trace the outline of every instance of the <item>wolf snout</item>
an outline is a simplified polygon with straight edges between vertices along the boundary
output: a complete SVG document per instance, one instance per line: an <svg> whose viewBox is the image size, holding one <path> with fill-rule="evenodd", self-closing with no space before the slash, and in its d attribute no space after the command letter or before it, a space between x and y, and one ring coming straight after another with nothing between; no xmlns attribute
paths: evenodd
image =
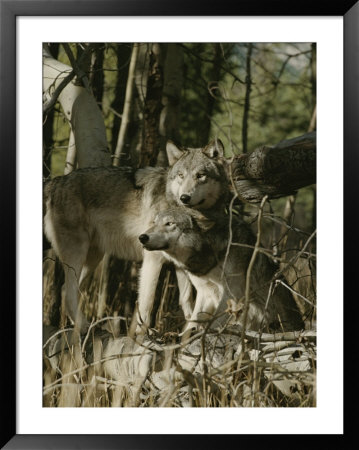
<svg viewBox="0 0 359 450"><path fill-rule="evenodd" d="M190 202L191 198L191 196L186 194L182 194L180 197L180 201L181 200L183 204L188 204Z"/></svg>
<svg viewBox="0 0 359 450"><path fill-rule="evenodd" d="M139 237L139 239L142 244L146 244L149 240L149 236L146 234L141 234Z"/></svg>

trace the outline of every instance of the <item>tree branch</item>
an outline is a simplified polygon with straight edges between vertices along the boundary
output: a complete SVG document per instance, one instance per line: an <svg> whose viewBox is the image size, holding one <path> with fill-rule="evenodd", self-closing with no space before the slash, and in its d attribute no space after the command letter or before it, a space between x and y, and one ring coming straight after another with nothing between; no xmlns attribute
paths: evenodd
<svg viewBox="0 0 359 450"><path fill-rule="evenodd" d="M86 89L89 89L88 81L85 73L80 70L78 65L87 55L92 49L91 45L87 47L80 57L78 63L76 61L68 44L64 43L63 46L68 56L72 66L72 70L61 82L54 91L50 98L43 106L43 115L46 115L49 111L55 104L57 101L59 96L64 89L73 79L77 75L83 82ZM43 57L48 58L52 58L52 56L48 47L49 46L44 45L43 52Z"/></svg>
<svg viewBox="0 0 359 450"><path fill-rule="evenodd" d="M75 76L76 74L74 70L72 70L62 81L55 90L51 97L43 106L43 115L46 115L55 104L56 103L59 96L63 90L72 80Z"/></svg>
<svg viewBox="0 0 359 450"><path fill-rule="evenodd" d="M271 199L294 194L298 189L316 183L316 132L312 132L292 139L283 141L274 146L264 146L259 148L248 154L243 154L236 157L227 167L233 181L233 186L239 198L246 202L259 203L266 194Z"/></svg>

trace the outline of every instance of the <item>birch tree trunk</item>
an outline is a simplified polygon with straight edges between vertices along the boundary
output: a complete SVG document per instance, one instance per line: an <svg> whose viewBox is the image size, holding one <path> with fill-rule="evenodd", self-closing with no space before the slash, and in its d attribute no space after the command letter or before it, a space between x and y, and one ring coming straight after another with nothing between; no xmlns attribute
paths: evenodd
<svg viewBox="0 0 359 450"><path fill-rule="evenodd" d="M65 175L71 172L76 168L76 150L75 137L73 132L71 128L69 139L68 149L66 157L64 173Z"/></svg>
<svg viewBox="0 0 359 450"><path fill-rule="evenodd" d="M76 145L76 150L78 167L85 167L111 165L111 157L107 145L106 132L103 117L94 97L84 87L76 85L71 79L60 92L56 91L64 81L70 74L74 74L73 68L53 58L48 51L44 50L43 57L43 95L48 104L56 97L60 104L74 134Z"/></svg>
<svg viewBox="0 0 359 450"><path fill-rule="evenodd" d="M84 89L76 98L73 104L72 111L71 123L75 138L78 168L89 167L107 166L111 165L111 157L107 142L105 126L102 114L96 102L95 98Z"/></svg>
<svg viewBox="0 0 359 450"><path fill-rule="evenodd" d="M45 122L43 126L43 177L45 180L50 176L51 172L51 158L54 141L53 136L54 110L52 108L45 118ZM57 57L59 48L59 44L51 44L51 50L53 53L55 58Z"/></svg>

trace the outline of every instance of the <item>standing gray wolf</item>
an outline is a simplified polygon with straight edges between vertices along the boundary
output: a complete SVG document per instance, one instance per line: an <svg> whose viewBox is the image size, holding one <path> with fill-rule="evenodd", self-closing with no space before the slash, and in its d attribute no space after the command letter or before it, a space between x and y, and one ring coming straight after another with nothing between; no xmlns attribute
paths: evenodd
<svg viewBox="0 0 359 450"><path fill-rule="evenodd" d="M105 253L114 255L121 259L143 262L140 275L138 303L140 320L148 326L154 299L156 286L162 265L165 259L161 252L144 252L138 240L138 235L152 224L157 213L175 204L208 211L222 209L228 192L227 180L222 160L223 154L223 145L218 139L201 148L180 148L171 142L167 143L167 152L170 168L155 168L151 167L135 170L123 168L107 167L79 169L65 176L57 177L47 183L44 189L44 202L46 210L44 221L45 233L64 267L65 276L64 291L66 312L83 332L89 325L79 306L78 295L80 284L96 267ZM180 303L187 318L192 314L190 282L183 272L177 271L180 294Z"/></svg>
<svg viewBox="0 0 359 450"><path fill-rule="evenodd" d="M198 321L206 315L212 315L218 307L229 299L241 300L245 294L246 274L253 250L250 246L254 246L255 238L247 224L240 218L232 216L232 243L228 250L229 216L222 214L214 221L204 216L201 212L178 207L158 213L152 227L139 236L139 240L147 251L154 253L162 253L178 267L186 271L197 292L197 296L193 314L184 331L194 327ZM249 309L246 326L252 330L299 330L305 328L299 310L290 292L281 285L276 286L273 293L269 296L269 286L276 270L275 266L265 254L259 253L256 257L251 276Z"/></svg>

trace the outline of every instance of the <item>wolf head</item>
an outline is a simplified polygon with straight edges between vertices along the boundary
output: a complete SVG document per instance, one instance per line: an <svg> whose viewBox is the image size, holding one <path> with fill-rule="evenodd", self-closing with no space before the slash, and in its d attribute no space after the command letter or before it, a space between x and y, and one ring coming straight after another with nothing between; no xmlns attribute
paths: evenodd
<svg viewBox="0 0 359 450"><path fill-rule="evenodd" d="M206 147L200 148L179 148L173 142L169 141L166 149L170 167L168 174L166 189L167 200L176 204L200 210L204 210L212 208L223 198L228 189L228 184L226 174L223 165L223 158L224 148L222 142L218 139L209 143Z"/></svg>
<svg viewBox="0 0 359 450"><path fill-rule="evenodd" d="M198 272L199 264L201 260L200 268L208 271L209 265L213 267L214 254L207 241L205 236L205 232L212 228L215 223L201 214L200 212L182 207L179 207L174 209L163 211L156 215L153 226L139 236L139 239L145 249L149 251L160 250L164 251L178 265L182 265L186 268L194 272Z"/></svg>

